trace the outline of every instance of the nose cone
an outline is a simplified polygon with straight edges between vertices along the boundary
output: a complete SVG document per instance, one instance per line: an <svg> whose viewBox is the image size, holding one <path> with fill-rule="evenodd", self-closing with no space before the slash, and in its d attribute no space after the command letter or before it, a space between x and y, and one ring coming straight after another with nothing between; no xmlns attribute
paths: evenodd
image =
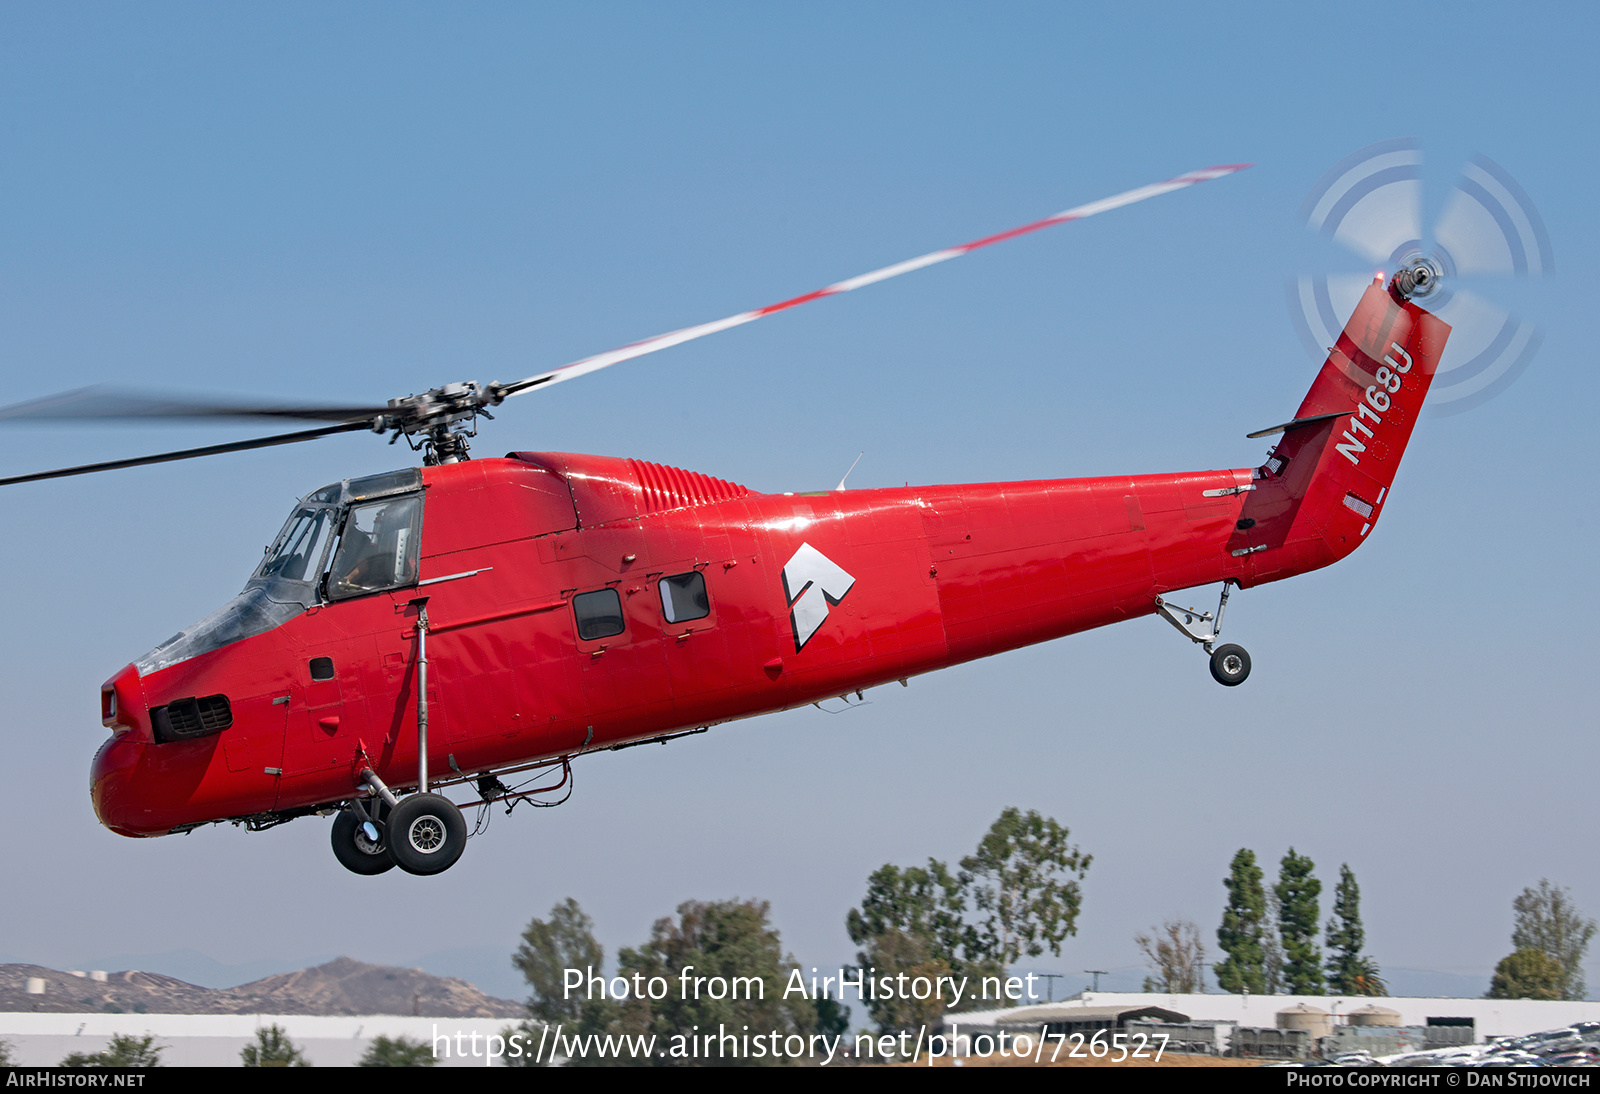
<svg viewBox="0 0 1600 1094"><path fill-rule="evenodd" d="M122 835L136 837L153 833L138 830L145 812L135 800L133 776L146 745L131 733L122 733L106 741L97 752L91 765L90 787L92 804L97 817L104 826Z"/></svg>
<svg viewBox="0 0 1600 1094"><path fill-rule="evenodd" d="M111 830L127 836L149 835L148 822L140 823L147 813L134 802L135 781L133 777L149 741L148 713L137 668L130 664L101 686L102 723L114 734L99 749L91 763L90 784L92 806L100 822Z"/></svg>

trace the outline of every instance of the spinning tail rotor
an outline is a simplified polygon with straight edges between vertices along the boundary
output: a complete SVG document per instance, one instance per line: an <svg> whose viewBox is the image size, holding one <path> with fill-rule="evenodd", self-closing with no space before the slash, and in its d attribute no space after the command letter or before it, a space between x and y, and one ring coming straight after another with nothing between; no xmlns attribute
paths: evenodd
<svg viewBox="0 0 1600 1094"><path fill-rule="evenodd" d="M1534 325L1470 290L1458 287L1461 281L1540 278L1552 272L1551 247L1542 220L1528 196L1509 174L1488 158L1476 155L1465 165L1431 231L1424 227L1422 154L1417 140L1405 138L1374 144L1343 159L1319 180L1299 212L1307 227L1384 270L1401 272L1407 295L1451 325L1455 333L1433 384L1432 405L1435 414L1457 414L1488 401L1515 381L1537 353L1541 337ZM1318 361L1324 357L1373 276L1371 267L1359 274L1304 274L1288 284L1290 311L1307 349Z"/></svg>

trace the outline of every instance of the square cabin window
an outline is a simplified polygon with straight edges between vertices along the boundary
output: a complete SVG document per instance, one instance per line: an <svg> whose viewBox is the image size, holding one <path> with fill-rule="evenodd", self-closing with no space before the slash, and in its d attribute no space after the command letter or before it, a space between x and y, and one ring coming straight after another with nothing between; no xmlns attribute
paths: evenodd
<svg viewBox="0 0 1600 1094"><path fill-rule="evenodd" d="M590 641L613 636L623 633L625 626L620 596L614 588L607 588L574 596L572 601L577 623L578 636L581 640Z"/></svg>
<svg viewBox="0 0 1600 1094"><path fill-rule="evenodd" d="M697 570L682 574L666 577L660 580L659 589L664 615L668 623L676 623L705 618L710 613L708 596L703 574Z"/></svg>

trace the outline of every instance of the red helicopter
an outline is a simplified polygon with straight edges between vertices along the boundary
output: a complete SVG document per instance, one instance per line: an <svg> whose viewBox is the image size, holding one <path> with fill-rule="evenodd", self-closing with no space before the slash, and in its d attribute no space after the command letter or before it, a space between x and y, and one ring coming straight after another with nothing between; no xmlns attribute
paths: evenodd
<svg viewBox="0 0 1600 1094"><path fill-rule="evenodd" d="M258 831L308 814L331 815L333 853L352 872L438 874L460 858L469 832L460 807L437 791L470 786L483 806L570 792L571 760L588 752L668 739L731 720L840 697L976 658L1157 612L1208 653L1213 677L1231 687L1247 679L1251 659L1242 647L1217 642L1229 592L1327 566L1357 548L1378 519L1451 328L1412 301L1438 284L1439 265L1419 255L1369 287L1292 419L1249 436L1283 435L1261 467L1159 475L774 495L644 460L537 452L468 460L467 439L505 398L1043 229L1241 170L1232 164L1182 176L712 323L673 332L510 384L455 383L378 407L289 407L142 398L88 390L0 410L0 418L296 417L326 423L300 432L3 479L0 485L275 445L360 429L406 438L425 465L327 485L302 499L238 596L124 668L101 687L102 722L111 732L91 764L92 803L102 824L124 836L157 836L228 820ZM1163 594L1215 582L1223 587L1215 613L1174 607Z"/></svg>

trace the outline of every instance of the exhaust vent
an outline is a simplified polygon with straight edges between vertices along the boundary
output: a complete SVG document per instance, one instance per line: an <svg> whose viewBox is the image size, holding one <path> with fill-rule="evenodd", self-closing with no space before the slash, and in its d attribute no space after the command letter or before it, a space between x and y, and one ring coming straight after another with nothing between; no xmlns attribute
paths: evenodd
<svg viewBox="0 0 1600 1094"><path fill-rule="evenodd" d="M1374 511L1374 506L1354 494L1347 494L1343 501L1344 506L1359 515L1364 519L1370 520Z"/></svg>

